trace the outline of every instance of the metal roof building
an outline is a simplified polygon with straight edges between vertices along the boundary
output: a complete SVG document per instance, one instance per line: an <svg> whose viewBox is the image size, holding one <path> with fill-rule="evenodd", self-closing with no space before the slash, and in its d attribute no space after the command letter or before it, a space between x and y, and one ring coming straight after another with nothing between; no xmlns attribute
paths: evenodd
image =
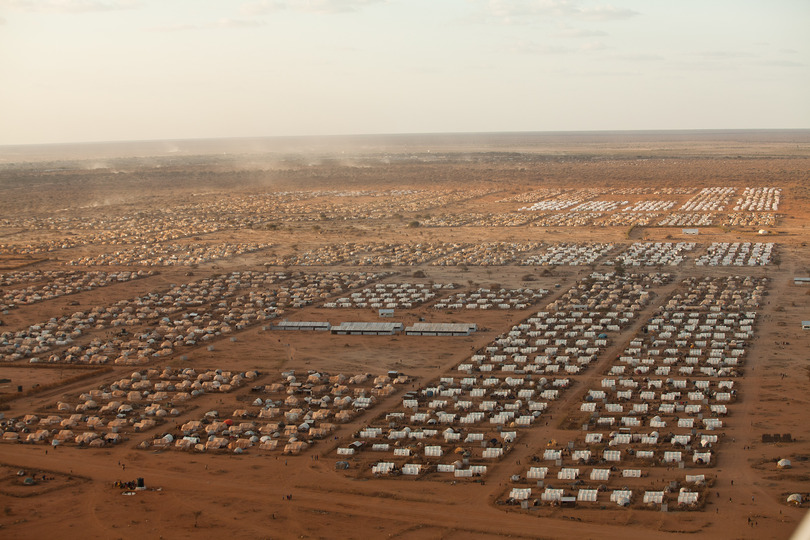
<svg viewBox="0 0 810 540"><path fill-rule="evenodd" d="M327 331L331 329L331 323L327 322L294 321L287 321L285 320L276 322L271 326L271 330L288 330L311 331Z"/></svg>
<svg viewBox="0 0 810 540"><path fill-rule="evenodd" d="M477 330L477 325L473 323L414 323L413 325L405 328L405 335L439 336L467 336Z"/></svg>
<svg viewBox="0 0 810 540"><path fill-rule="evenodd" d="M339 325L331 328L331 334L354 335L392 335L402 331L404 327L403 323L373 322L344 322Z"/></svg>

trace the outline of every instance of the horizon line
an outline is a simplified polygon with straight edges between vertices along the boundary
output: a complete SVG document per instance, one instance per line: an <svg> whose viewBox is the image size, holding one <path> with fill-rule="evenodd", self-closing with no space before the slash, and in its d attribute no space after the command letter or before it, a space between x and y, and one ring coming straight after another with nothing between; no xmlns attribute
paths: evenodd
<svg viewBox="0 0 810 540"><path fill-rule="evenodd" d="M65 142L49 142L0 144L0 148L13 148L47 146L91 145L146 143L185 142L290 139L304 140L309 139L328 139L351 138L382 137L435 136L505 135L518 135L541 134L552 135L581 134L622 134L709 133L800 132L810 132L810 127L803 128L689 128L667 129L611 129L589 130L489 131L405 132L371 133L316 134L308 135L261 135L237 136L172 138L160 139L127 139L93 140Z"/></svg>

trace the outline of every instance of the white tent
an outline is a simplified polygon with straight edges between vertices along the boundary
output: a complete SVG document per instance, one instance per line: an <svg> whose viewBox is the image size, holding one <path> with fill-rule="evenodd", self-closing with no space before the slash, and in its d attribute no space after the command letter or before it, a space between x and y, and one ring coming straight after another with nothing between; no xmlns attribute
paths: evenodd
<svg viewBox="0 0 810 540"><path fill-rule="evenodd" d="M590 479L594 481L608 481L610 476L610 469L595 469L591 470Z"/></svg>
<svg viewBox="0 0 810 540"><path fill-rule="evenodd" d="M372 470L372 474L388 474L395 468L395 464L391 462L378 462L377 464L373 465Z"/></svg>
<svg viewBox="0 0 810 540"><path fill-rule="evenodd" d="M614 490L610 496L610 501L615 503L621 506L629 506L632 496L632 491L628 490Z"/></svg>
<svg viewBox="0 0 810 540"><path fill-rule="evenodd" d="M443 455L441 446L425 446L425 456L434 457L439 457Z"/></svg>
<svg viewBox="0 0 810 540"><path fill-rule="evenodd" d="M678 462L682 461L682 453L679 451L673 451L671 452L664 452L663 460L668 463L673 462Z"/></svg>
<svg viewBox="0 0 810 540"><path fill-rule="evenodd" d="M516 500L526 500L530 497L531 493L531 488L513 488L510 492L509 497Z"/></svg>
<svg viewBox="0 0 810 540"><path fill-rule="evenodd" d="M652 503L657 504L663 504L664 491L647 491L644 493L643 502L646 504Z"/></svg>
<svg viewBox="0 0 810 540"><path fill-rule="evenodd" d="M597 500L598 491L595 489L579 489L577 496L577 501L584 502L596 502Z"/></svg>
<svg viewBox="0 0 810 540"><path fill-rule="evenodd" d="M527 473L527 479L544 479L548 471L548 467L531 467Z"/></svg>
<svg viewBox="0 0 810 540"><path fill-rule="evenodd" d="M698 500L699 496L699 492L692 492L680 490L678 498L678 504L696 504Z"/></svg>
<svg viewBox="0 0 810 540"><path fill-rule="evenodd" d="M402 468L402 475L417 475L420 473L422 465L420 464L405 464Z"/></svg>

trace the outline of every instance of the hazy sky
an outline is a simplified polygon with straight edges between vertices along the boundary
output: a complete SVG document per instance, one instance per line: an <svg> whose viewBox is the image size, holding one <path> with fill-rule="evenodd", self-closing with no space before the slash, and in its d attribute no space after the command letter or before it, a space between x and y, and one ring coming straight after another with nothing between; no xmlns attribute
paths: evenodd
<svg viewBox="0 0 810 540"><path fill-rule="evenodd" d="M0 144L251 136L435 132L747 128L810 128L810 0L679 0L675 1L489 0L0 0Z"/></svg>

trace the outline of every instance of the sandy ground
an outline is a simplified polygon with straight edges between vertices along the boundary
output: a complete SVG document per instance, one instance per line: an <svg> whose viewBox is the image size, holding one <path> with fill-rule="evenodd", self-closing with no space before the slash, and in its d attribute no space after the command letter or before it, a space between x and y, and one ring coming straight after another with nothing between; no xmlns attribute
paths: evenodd
<svg viewBox="0 0 810 540"><path fill-rule="evenodd" d="M10 538L42 538L57 531L64 538L449 538L788 538L807 511L784 502L789 493L810 491L810 438L807 353L810 333L801 330L800 321L810 319L810 286L793 285L793 277L810 275L806 229L810 215L806 184L810 177L807 156L792 154L784 141L679 141L671 146L654 140L642 149L642 142L568 141L554 152L581 155L563 159L528 159L523 163L481 159L465 164L412 164L359 167L332 164L272 171L279 186L326 189L389 189L393 186L450 190L485 186L489 194L430 210L431 215L513 211L516 204L497 202L512 194L551 186L570 188L625 186L780 186L785 193L780 220L767 237L757 236L755 228L702 227L699 237L685 236L678 227L495 227L408 228L409 219L427 211L404 213L406 217L324 221L317 230L308 223L290 224L279 230L228 230L202 236L204 241L253 241L274 243L273 254L288 254L339 242L496 241L578 242L695 241L701 244L686 263L663 269L677 276L670 292L687 276L764 275L773 280L746 361L745 376L736 381L740 397L732 407L715 465L706 472L716 478L702 510L665 512L608 505L599 509L538 507L528 512L496 503L510 489L509 477L522 469L515 463L544 447L546 440L576 436L560 424L579 407L583 390L600 377L643 320L625 331L550 409L552 422L527 429L515 451L489 468L485 483L443 481L436 477L379 479L334 470L335 449L357 430L402 400L403 388L336 430L337 439L322 441L298 456L250 451L242 454L139 450L138 443L166 430L164 426L132 435L120 445L98 449L0 442L0 533ZM378 374L394 368L411 376L414 389L438 377L520 321L533 315L569 286L592 271L592 266L537 268L514 266L463 269L425 265L372 269L398 272L383 282L456 283L464 290L490 286L546 288L550 294L526 310L464 312L432 309L430 304L396 312L396 321L473 322L481 329L470 337L342 336L318 333L274 332L256 326L212 344L183 349L153 365L262 371L262 384L274 382L285 369ZM269 254L261 252L193 267L161 267L159 275L17 308L2 315L5 330L13 330L88 306L101 305L225 271L263 269ZM23 363L0 365L0 396L25 392L3 404L5 417L53 413L55 402L131 373L132 367L120 367L71 383L76 370L26 367ZM781 255L780 266L731 268L696 267L692 261L713 241L776 241ZM195 185L195 176L207 167L204 160L188 165L189 174L181 184L165 187L162 200L185 201L201 186L216 196L233 164L219 164ZM329 309L316 305L288 312L290 321L380 321L373 309ZM211 408L234 409L251 394L247 386L229 394L208 394L188 404L174 423L192 420ZM118 177L122 187L109 212L130 211L156 200L136 194L136 171ZM47 260L24 268L58 269L72 257L122 248L95 244L48 253ZM8 216L74 206L62 199L64 184L54 183L40 206L9 206ZM88 170L64 173L99 196L110 186L110 176ZM52 236L8 227L0 242L25 241ZM112 483L144 478L147 489L129 494ZM663 198L683 201L690 196L629 195L602 198L632 200ZM763 443L762 434L790 433L794 442ZM32 173L28 164L18 176L45 185L43 173ZM8 205L22 197L17 184L7 179ZM7 256L2 271L18 267L26 258ZM371 269L367 267L302 267L304 271ZM790 458L792 469L777 470L775 460ZM256 193L256 183L246 181L235 189ZM260 189L267 190L269 171L263 170ZM662 293L644 313L649 314L667 295ZM75 207L76 216L102 211ZM39 478L35 486L21 485L28 476ZM47 387L42 392L27 393L36 383ZM159 184L155 172L145 182Z"/></svg>

